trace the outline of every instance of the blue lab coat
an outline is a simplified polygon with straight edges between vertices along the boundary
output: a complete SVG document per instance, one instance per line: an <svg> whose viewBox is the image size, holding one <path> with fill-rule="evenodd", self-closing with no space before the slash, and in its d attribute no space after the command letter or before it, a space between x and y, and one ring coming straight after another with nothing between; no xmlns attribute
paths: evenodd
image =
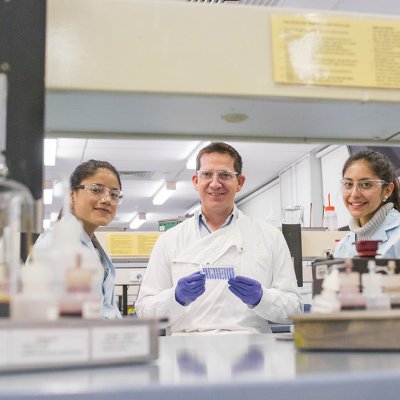
<svg viewBox="0 0 400 400"><path fill-rule="evenodd" d="M388 214L379 228L372 236L370 240L381 240L378 249L378 258L400 258L400 213L393 208ZM337 244L334 253L334 257L339 258L351 258L358 255L356 249L354 242L356 240L354 232L350 232Z"/></svg>

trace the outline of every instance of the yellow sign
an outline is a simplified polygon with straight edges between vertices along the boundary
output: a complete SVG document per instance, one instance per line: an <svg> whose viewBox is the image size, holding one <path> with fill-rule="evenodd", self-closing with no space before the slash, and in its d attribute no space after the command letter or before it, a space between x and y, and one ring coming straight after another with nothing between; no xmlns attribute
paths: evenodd
<svg viewBox="0 0 400 400"><path fill-rule="evenodd" d="M303 16L285 14L285 15L271 15L274 80L279 83L325 85L382 88L400 88L400 21L341 19L312 14Z"/></svg>
<svg viewBox="0 0 400 400"><path fill-rule="evenodd" d="M161 233L110 233L107 237L107 249L111 257L147 257L150 255L154 245Z"/></svg>

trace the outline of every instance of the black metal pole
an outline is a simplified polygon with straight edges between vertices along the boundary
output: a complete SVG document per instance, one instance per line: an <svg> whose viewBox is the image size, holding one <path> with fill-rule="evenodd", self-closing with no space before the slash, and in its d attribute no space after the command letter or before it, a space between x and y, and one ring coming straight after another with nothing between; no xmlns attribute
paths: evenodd
<svg viewBox="0 0 400 400"><path fill-rule="evenodd" d="M25 184L31 191L35 200L42 199L43 175L44 105L45 81L45 42L46 0L0 0L0 72L7 74L8 87L7 108L6 147L6 160L9 171L9 178Z"/></svg>

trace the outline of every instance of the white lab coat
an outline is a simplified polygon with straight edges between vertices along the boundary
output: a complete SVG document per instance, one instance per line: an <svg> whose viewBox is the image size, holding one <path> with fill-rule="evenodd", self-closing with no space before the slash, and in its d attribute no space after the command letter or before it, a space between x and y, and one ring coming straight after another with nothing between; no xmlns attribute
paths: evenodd
<svg viewBox="0 0 400 400"><path fill-rule="evenodd" d="M248 217L239 211L238 217L229 225L202 238L199 231L197 218L188 219L161 235L155 245L151 255L135 306L139 318L169 318L168 334L189 332L234 331L257 333L266 333L271 331L267 320L279 323L288 323L290 315L301 312L301 300L298 292L296 279L290 255L285 239L279 230L265 222ZM198 270L207 264L214 266L234 266L235 274L244 276L258 280L262 285L264 293L259 304L254 307L249 307L229 291L227 281L206 280L206 292L188 306L181 306L175 299L175 288L178 280Z"/></svg>
<svg viewBox="0 0 400 400"><path fill-rule="evenodd" d="M378 258L400 258L400 214L397 210L392 209L385 218L378 230L372 235L371 240L381 240L378 246ZM355 234L356 233L350 232L337 244L334 253L334 257L339 258L351 258L358 255L354 243L356 239Z"/></svg>

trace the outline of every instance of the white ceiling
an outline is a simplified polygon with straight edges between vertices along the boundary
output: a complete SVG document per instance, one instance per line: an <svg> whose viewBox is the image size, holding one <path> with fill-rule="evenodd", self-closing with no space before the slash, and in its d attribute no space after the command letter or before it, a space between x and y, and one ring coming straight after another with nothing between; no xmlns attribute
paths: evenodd
<svg viewBox="0 0 400 400"><path fill-rule="evenodd" d="M309 100L300 102L262 99L212 98L189 96L130 94L78 93L46 92L46 136L58 138L56 166L44 168L46 186L55 180L69 176L73 169L81 162L91 158L107 160L122 172L122 184L125 198L116 218L110 227L117 229L126 229L135 212L146 212L147 220L140 230L158 230L158 220L174 218L184 215L197 201L198 197L192 186L191 177L194 171L186 169L186 160L191 153L209 139L227 141L241 153L244 164L244 173L247 179L244 187L237 198L240 199L275 178L280 170L310 151L323 147L321 137L326 143L337 140L353 142L393 139L400 130L400 104L366 104L362 107L352 102L320 102ZM224 2L231 4L238 3L257 6L333 10L400 15L400 1L396 0L242 0L238 2ZM151 199L164 180L177 182L176 193L162 206L153 206ZM250 117L241 123L231 123L223 120L220 116L238 110ZM53 204L44 208L45 218L49 218L51 212L58 213L62 204L61 199L54 199ZM285 144L279 143L280 138L285 138ZM151 178L139 179L141 174Z"/></svg>
<svg viewBox="0 0 400 400"><path fill-rule="evenodd" d="M46 180L52 181L69 176L70 172L83 160L87 160L92 158L109 161L121 172L124 200L120 206L117 216L110 226L116 228L127 228L135 212L146 212L147 222L139 229L152 230L158 230L158 221L183 216L193 206L197 204L198 198L190 180L195 170L186 170L186 160L193 151L205 142L186 140L158 140L118 139L114 140L94 139L80 139L66 138L58 139L56 166L45 168ZM244 173L247 179L239 199L266 183L282 169L315 147L315 145L309 145L266 143L235 142L229 141L241 154L244 165ZM152 197L162 184L164 180L177 182L176 192L163 206L156 206L152 204ZM46 206L46 213L51 212L58 213L62 205L62 199L56 198L51 206ZM148 179L140 179L140 173L152 177Z"/></svg>

